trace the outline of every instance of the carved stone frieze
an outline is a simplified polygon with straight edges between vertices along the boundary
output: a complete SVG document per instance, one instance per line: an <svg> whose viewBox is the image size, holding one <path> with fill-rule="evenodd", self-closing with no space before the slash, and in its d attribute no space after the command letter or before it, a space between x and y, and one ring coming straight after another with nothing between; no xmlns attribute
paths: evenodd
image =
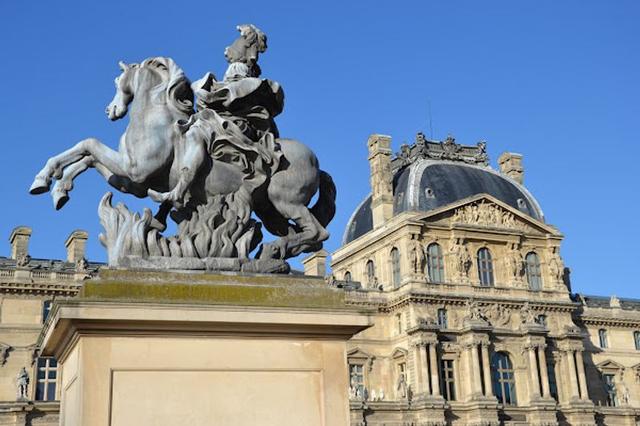
<svg viewBox="0 0 640 426"><path fill-rule="evenodd" d="M506 327L510 324L511 320L511 311L503 305L496 302L490 308L486 310L485 316L490 324L495 327Z"/></svg>
<svg viewBox="0 0 640 426"><path fill-rule="evenodd" d="M503 228L517 230L527 233L539 233L539 231L516 217L513 213L491 202L483 200L462 206L455 210L450 223L478 226L482 227Z"/></svg>

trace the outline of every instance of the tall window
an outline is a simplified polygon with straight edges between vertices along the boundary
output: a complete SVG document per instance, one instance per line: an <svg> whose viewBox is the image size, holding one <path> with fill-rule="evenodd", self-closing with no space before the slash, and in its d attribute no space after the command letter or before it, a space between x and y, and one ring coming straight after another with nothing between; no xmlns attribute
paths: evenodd
<svg viewBox="0 0 640 426"><path fill-rule="evenodd" d="M531 252L526 255L525 259L526 269L526 274L528 283L531 290L535 290L537 291L542 289L542 278L540 264L539 259L537 253Z"/></svg>
<svg viewBox="0 0 640 426"><path fill-rule="evenodd" d="M400 261L400 257L399 250L394 247L391 251L390 256L391 254L392 277L392 281L394 288L398 288L400 286L401 278Z"/></svg>
<svg viewBox="0 0 640 426"><path fill-rule="evenodd" d="M36 388L35 399L41 401L52 401L56 399L57 364L55 358L47 357L38 358L37 362L36 381Z"/></svg>
<svg viewBox="0 0 640 426"><path fill-rule="evenodd" d="M454 364L454 360L442 359L440 365L441 381L443 385L443 397L448 401L453 401L456 399L455 394Z"/></svg>
<svg viewBox="0 0 640 426"><path fill-rule="evenodd" d="M605 387L607 400L606 403L609 406L615 407L619 405L618 401L614 374L603 374L603 379Z"/></svg>
<svg viewBox="0 0 640 426"><path fill-rule="evenodd" d="M45 300L43 303L42 320L43 324L46 320L51 310L52 305L52 301L50 300Z"/></svg>
<svg viewBox="0 0 640 426"><path fill-rule="evenodd" d="M350 271L346 271L344 274L344 281L347 282L351 282L352 278L351 276L351 272Z"/></svg>
<svg viewBox="0 0 640 426"><path fill-rule="evenodd" d="M481 248L477 253L477 259L479 278L481 286L494 286L493 268L492 259L489 249L485 248Z"/></svg>
<svg viewBox="0 0 640 426"><path fill-rule="evenodd" d="M502 352L498 352L493 355L491 365L493 376L493 380L494 392L499 402L505 405L517 405L514 372L513 366L507 354Z"/></svg>
<svg viewBox="0 0 640 426"><path fill-rule="evenodd" d="M607 331L604 329L600 329L599 331L598 329L599 344L600 348L604 349L608 348L608 342Z"/></svg>
<svg viewBox="0 0 640 426"><path fill-rule="evenodd" d="M633 334L634 338L635 348L636 350L640 350L640 331L635 331Z"/></svg>
<svg viewBox="0 0 640 426"><path fill-rule="evenodd" d="M448 328L447 310L443 308L441 308L437 310L437 325L441 328Z"/></svg>
<svg viewBox="0 0 640 426"><path fill-rule="evenodd" d="M438 243L431 243L427 248L427 270L429 282L434 283L440 283L444 282L444 259L441 247Z"/></svg>
<svg viewBox="0 0 640 426"><path fill-rule="evenodd" d="M368 260L366 264L367 283L371 283L375 275L375 266L373 261L372 260Z"/></svg>
<svg viewBox="0 0 640 426"><path fill-rule="evenodd" d="M364 370L362 364L349 364L349 375L350 385L354 390L356 398L364 398Z"/></svg>

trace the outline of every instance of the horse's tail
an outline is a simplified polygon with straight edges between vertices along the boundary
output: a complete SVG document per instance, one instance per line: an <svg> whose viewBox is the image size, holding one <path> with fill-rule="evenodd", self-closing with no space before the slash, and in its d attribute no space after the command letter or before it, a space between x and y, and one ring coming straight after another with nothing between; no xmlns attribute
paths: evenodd
<svg viewBox="0 0 640 426"><path fill-rule="evenodd" d="M327 172L320 170L319 196L317 201L310 210L313 215L320 223L325 228L335 215L336 207L335 201L337 192L336 187L331 176Z"/></svg>

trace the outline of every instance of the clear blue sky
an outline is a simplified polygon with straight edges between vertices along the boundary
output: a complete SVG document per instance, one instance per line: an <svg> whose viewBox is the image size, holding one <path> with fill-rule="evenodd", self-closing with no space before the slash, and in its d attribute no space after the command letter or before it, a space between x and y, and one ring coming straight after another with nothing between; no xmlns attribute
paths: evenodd
<svg viewBox="0 0 640 426"><path fill-rule="evenodd" d="M193 81L209 70L221 76L225 69L223 49L237 36L235 24L255 23L269 35L269 50L260 58L264 76L281 82L286 94L286 107L279 119L281 135L300 139L312 147L339 187L338 213L330 228L332 236L326 247L331 251L338 247L350 213L369 190L365 142L370 133L392 134L395 148L421 130L429 134L428 105L432 105L433 137L441 139L451 132L461 144L486 139L493 166L500 152L508 150L524 154L526 185L540 201L548 221L567 235L561 252L571 269L575 292L638 297L639 233L636 216L640 209L638 137L640 133L640 1L427 1L405 2L262 1L258 2L170 1L40 1L5 0L0 3L1 89L0 96L1 186L3 205L0 234L5 239L16 224L33 226L32 256L64 258L63 241L75 227L90 231L89 258L103 261L106 255L96 239L100 229L96 212L99 199L109 188L93 170L79 178L68 206L55 213L49 196L32 197L26 193L32 179L48 157L91 135L115 147L126 122L108 122L103 110L114 94L113 80L119 73L116 61L136 62L155 55L172 56ZM145 204L117 194L134 209ZM7 239L0 255L10 254Z"/></svg>

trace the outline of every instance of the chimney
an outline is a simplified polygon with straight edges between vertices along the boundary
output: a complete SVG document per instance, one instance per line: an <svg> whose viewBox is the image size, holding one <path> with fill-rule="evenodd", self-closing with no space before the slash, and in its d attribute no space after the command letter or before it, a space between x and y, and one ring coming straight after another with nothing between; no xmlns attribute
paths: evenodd
<svg viewBox="0 0 640 426"><path fill-rule="evenodd" d="M391 161L391 137L379 134L372 134L368 139L368 158L370 165L370 180L372 195L372 200L371 207L373 218L373 227L378 228L393 216L393 200Z"/></svg>
<svg viewBox="0 0 640 426"><path fill-rule="evenodd" d="M88 238L88 233L83 230L74 230L69 236L65 242L65 246L67 250L67 262L74 263L77 261L85 258L85 250L86 242Z"/></svg>
<svg viewBox="0 0 640 426"><path fill-rule="evenodd" d="M326 274L326 260L328 256L328 252L322 248L320 251L311 254L302 260L304 267L304 274L311 276L319 276L324 277Z"/></svg>
<svg viewBox="0 0 640 426"><path fill-rule="evenodd" d="M499 164L501 173L511 178L520 184L523 184L524 176L524 169L522 165L522 160L523 156L521 154L504 152L498 159Z"/></svg>
<svg viewBox="0 0 640 426"><path fill-rule="evenodd" d="M20 257L28 256L28 245L30 237L32 233L32 228L25 226L18 226L11 232L9 240L11 245L11 258L16 260Z"/></svg>

